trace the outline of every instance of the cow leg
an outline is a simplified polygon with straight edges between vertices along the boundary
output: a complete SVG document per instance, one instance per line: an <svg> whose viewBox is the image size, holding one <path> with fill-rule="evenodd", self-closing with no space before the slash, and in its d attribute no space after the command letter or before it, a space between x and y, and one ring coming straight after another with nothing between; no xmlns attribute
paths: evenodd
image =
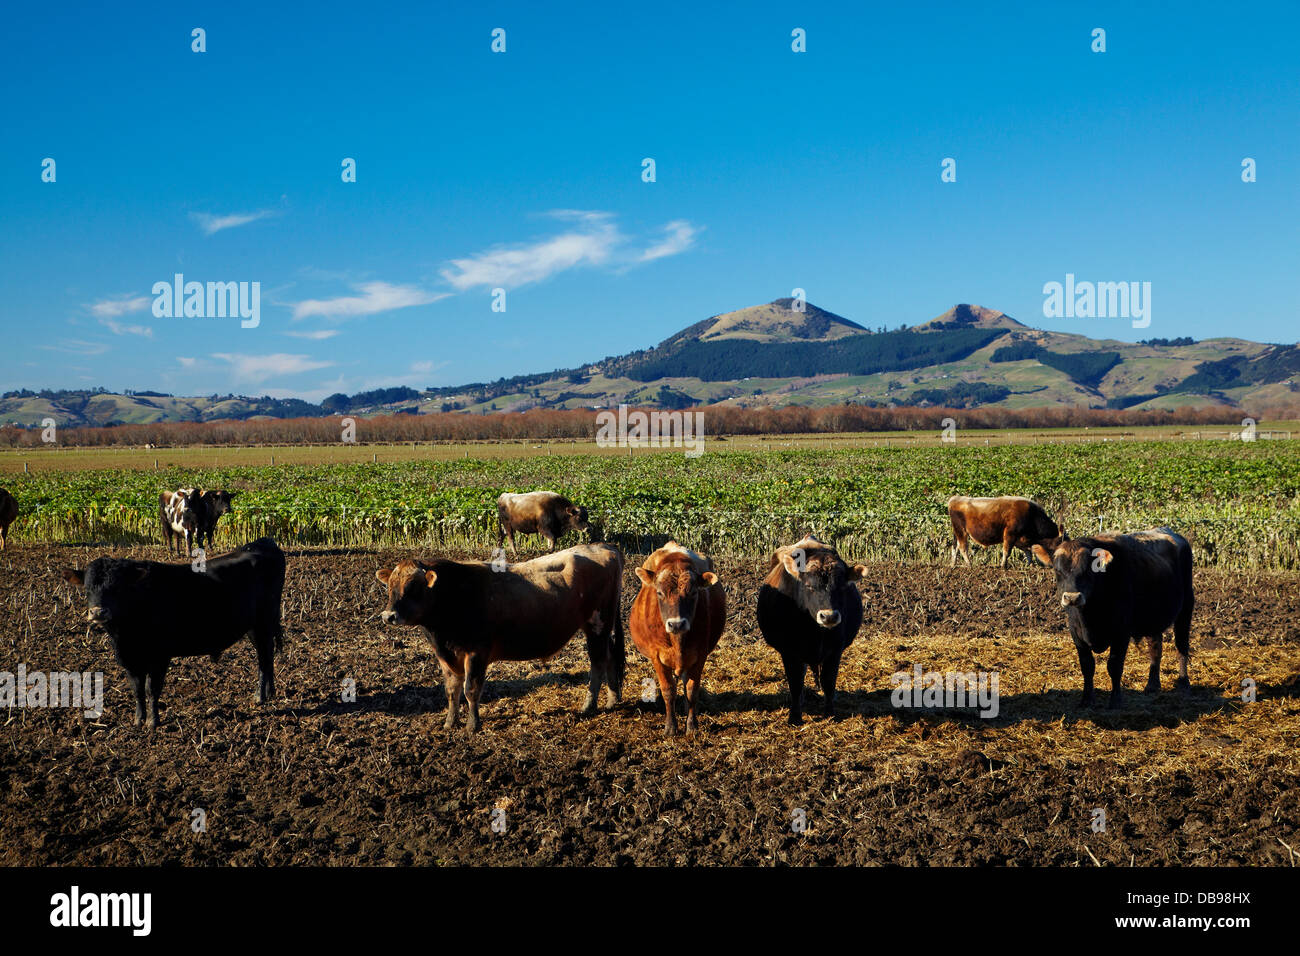
<svg viewBox="0 0 1300 956"><path fill-rule="evenodd" d="M1010 531L1004 532L1002 547L1001 568L1005 569L1007 566L1009 555L1014 537Z"/></svg>
<svg viewBox="0 0 1300 956"><path fill-rule="evenodd" d="M265 704L274 698L275 694L274 671L274 634L255 634L255 643L257 651L259 672L258 704Z"/></svg>
<svg viewBox="0 0 1300 956"><path fill-rule="evenodd" d="M701 661L699 666L689 675L685 684L685 692L687 707L686 732L689 734L698 731L698 707L703 661Z"/></svg>
<svg viewBox="0 0 1300 956"><path fill-rule="evenodd" d="M802 702L806 664L802 659L792 656L782 657L790 693L789 712L788 722L792 725L802 724Z"/></svg>
<svg viewBox="0 0 1300 956"><path fill-rule="evenodd" d="M1175 644L1179 657L1179 675L1175 683L1184 696L1189 696L1191 691L1188 669L1190 658L1190 626L1194 605L1193 600L1189 594L1186 604L1177 618L1174 626Z"/></svg>
<svg viewBox="0 0 1300 956"><path fill-rule="evenodd" d="M149 702L150 706L145 726L146 731L153 731L156 727L159 719L158 714L159 701L165 680L166 668L165 664L155 670L148 673Z"/></svg>
<svg viewBox="0 0 1300 956"><path fill-rule="evenodd" d="M488 660L485 655L471 654L466 656L465 667L464 692L468 705L467 732L472 735L479 730L479 703L484 687Z"/></svg>
<svg viewBox="0 0 1300 956"><path fill-rule="evenodd" d="M1130 639L1125 635L1111 649L1107 663L1107 669L1110 677L1112 690L1107 709L1116 709L1121 705L1123 669Z"/></svg>
<svg viewBox="0 0 1300 956"><path fill-rule="evenodd" d="M670 672L664 664L656 658L653 663L665 708L665 736L672 737L678 735L678 728L676 716L677 686L678 682L676 676Z"/></svg>
<svg viewBox="0 0 1300 956"><path fill-rule="evenodd" d="M840 659L838 655L823 661L820 676L820 682L824 699L824 712L827 717L834 717L834 702Z"/></svg>
<svg viewBox="0 0 1300 956"><path fill-rule="evenodd" d="M507 534L510 548L512 555L517 555L517 549L514 530L513 527L507 527Z"/></svg>
<svg viewBox="0 0 1300 956"><path fill-rule="evenodd" d="M140 727L145 717L146 703L146 674L127 673L132 686L135 697L135 710L134 727Z"/></svg>
<svg viewBox="0 0 1300 956"><path fill-rule="evenodd" d="M1083 695L1080 704L1084 708L1092 705L1094 700L1094 687L1095 657L1091 649L1085 645L1076 642L1076 648L1083 677L1084 685Z"/></svg>
<svg viewBox="0 0 1300 956"><path fill-rule="evenodd" d="M455 727L459 713L460 702L464 681L463 671L458 671L439 657L439 663L443 674L448 703L447 715L444 724L444 728L449 730Z"/></svg>
<svg viewBox="0 0 1300 956"><path fill-rule="evenodd" d="M1158 693L1160 689L1160 667L1163 649L1163 635L1156 635L1147 637L1148 647L1149 669L1148 680L1143 692L1152 693Z"/></svg>

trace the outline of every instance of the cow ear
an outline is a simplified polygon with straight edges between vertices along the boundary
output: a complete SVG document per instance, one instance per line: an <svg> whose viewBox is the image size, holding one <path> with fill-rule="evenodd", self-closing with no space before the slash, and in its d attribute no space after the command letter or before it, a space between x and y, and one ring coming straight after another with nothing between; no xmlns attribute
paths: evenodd
<svg viewBox="0 0 1300 956"><path fill-rule="evenodd" d="M720 582L718 577L713 571L706 571L700 576L707 586L712 586Z"/></svg>
<svg viewBox="0 0 1300 956"><path fill-rule="evenodd" d="M1068 534L1063 524L1058 524L1058 539L1063 542L1069 540Z"/></svg>
<svg viewBox="0 0 1300 956"><path fill-rule="evenodd" d="M432 570L426 570L425 575L425 580L428 587L433 587L437 579L437 573Z"/></svg>
<svg viewBox="0 0 1300 956"><path fill-rule="evenodd" d="M63 580L78 587L84 586L84 573L75 569L65 569L62 573Z"/></svg>
<svg viewBox="0 0 1300 956"><path fill-rule="evenodd" d="M852 567L850 574L850 580L865 580L868 570L865 565L857 564Z"/></svg>
<svg viewBox="0 0 1300 956"><path fill-rule="evenodd" d="M1042 565L1050 567L1052 564L1052 555L1042 545L1037 543L1032 545L1031 550L1034 556Z"/></svg>
<svg viewBox="0 0 1300 956"><path fill-rule="evenodd" d="M1109 565L1113 559L1113 555L1110 551L1101 548L1097 548L1092 551L1095 565L1099 564L1103 569Z"/></svg>
<svg viewBox="0 0 1300 956"><path fill-rule="evenodd" d="M795 577L799 577L799 569L798 564L791 553L787 551L785 552L778 552L778 556L781 563L786 572Z"/></svg>
<svg viewBox="0 0 1300 956"><path fill-rule="evenodd" d="M391 573L390 569L384 568L376 570L376 578L382 583L386 585L388 584Z"/></svg>
<svg viewBox="0 0 1300 956"><path fill-rule="evenodd" d="M636 575L643 585L652 587L654 578L652 574L648 570L643 567L637 567L635 570Z"/></svg>

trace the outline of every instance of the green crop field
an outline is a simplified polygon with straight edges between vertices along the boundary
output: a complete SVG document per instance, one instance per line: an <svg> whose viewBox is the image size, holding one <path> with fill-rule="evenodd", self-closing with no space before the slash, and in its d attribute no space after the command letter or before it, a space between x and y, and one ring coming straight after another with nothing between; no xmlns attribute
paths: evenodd
<svg viewBox="0 0 1300 956"><path fill-rule="evenodd" d="M1300 445L1293 441L1224 442L1150 441L1079 444L915 446L722 450L716 442L698 459L667 451L605 456L538 451L515 457L269 465L235 463L135 469L37 470L6 474L3 482L20 502L20 517L9 535L16 542L131 544L158 540L158 492L184 485L235 490L235 511L218 527L218 549L268 534L287 546L303 545L491 548L496 542L495 500L500 491L556 490L587 506L607 538L640 552L669 537L716 554L758 555L807 531L833 541L852 560L946 561L951 537L943 503L954 493L977 495L1025 494L1041 502L1073 534L1168 525L1190 538L1199 564L1235 568L1300 569ZM203 449L203 460L217 463L230 451Z"/></svg>

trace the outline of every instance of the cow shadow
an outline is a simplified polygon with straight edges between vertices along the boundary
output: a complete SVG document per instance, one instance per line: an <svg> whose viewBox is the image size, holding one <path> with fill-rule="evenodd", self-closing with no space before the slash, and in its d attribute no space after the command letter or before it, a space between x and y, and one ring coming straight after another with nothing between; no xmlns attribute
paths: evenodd
<svg viewBox="0 0 1300 956"><path fill-rule="evenodd" d="M382 713L404 715L446 712L447 696L444 683L439 681L432 684L407 683L393 690L357 691L356 701L344 702L336 693L325 699L318 698L315 703L306 707L288 707L298 716L337 716L361 713ZM521 698L533 691L545 687L575 688L585 691L588 682L585 674L573 675L563 672L544 672L520 678L494 679L490 671L479 702L486 704L495 700Z"/></svg>
<svg viewBox="0 0 1300 956"><path fill-rule="evenodd" d="M1108 710L1109 688L1097 687L1095 703L1085 708L1080 702L1081 689L1050 690L1038 693L999 694L996 715L982 716L977 702L966 708L895 706L893 689L836 690L834 720L866 719L891 716L903 727L919 724L930 726L953 725L988 728L1006 728L1026 723L1063 722L1066 726L1091 725L1103 729L1146 730L1158 727L1172 728L1195 721L1204 716L1231 712L1243 706L1240 696L1222 696L1218 688L1193 686L1189 696L1167 686L1156 695L1126 686L1120 707ZM728 691L705 693L701 702L702 713L731 714L751 712L788 714L789 696L785 689L778 692ZM1300 678L1284 684L1259 684L1255 689L1255 700L1300 699ZM806 685L803 700L804 722L829 719L823 713L823 694ZM663 714L662 698L652 702L636 701L638 711Z"/></svg>

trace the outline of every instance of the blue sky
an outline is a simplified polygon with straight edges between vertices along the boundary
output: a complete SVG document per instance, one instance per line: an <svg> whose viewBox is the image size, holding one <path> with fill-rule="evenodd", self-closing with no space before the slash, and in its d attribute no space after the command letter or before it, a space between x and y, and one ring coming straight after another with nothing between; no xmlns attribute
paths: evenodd
<svg viewBox="0 0 1300 956"><path fill-rule="evenodd" d="M0 130L0 315L7 347L0 356L0 388L81 386L319 397L389 385L448 385L563 367L652 345L693 321L805 289L809 301L870 327L920 323L963 301L1001 309L1034 326L1115 338L1236 335L1266 341L1296 341L1300 247L1300 8L1294 2L1231 8L1192 4L650 4L317 4L270 12L262 4L195 3L70 10L15 7L0 41L4 123ZM1151 282L1152 324L1139 332L1125 319L1043 319L1043 285L1070 273L1082 280ZM261 323L245 330L235 318L155 318L151 287L180 271L188 281L259 281ZM957 160L957 182L940 182L943 158ZM1241 182L1242 158L1256 160L1258 181ZM357 182L341 182L343 158L357 160ZM807 53L791 52L793 28L806 30ZM205 29L207 52L191 52L193 27ZM506 29L506 53L490 51L495 27ZM642 182L643 157L654 157L657 182ZM1106 53L1091 52L1095 27L1106 29ZM506 312L491 311L495 287L506 288ZM44 158L55 159L56 182L41 182Z"/></svg>

